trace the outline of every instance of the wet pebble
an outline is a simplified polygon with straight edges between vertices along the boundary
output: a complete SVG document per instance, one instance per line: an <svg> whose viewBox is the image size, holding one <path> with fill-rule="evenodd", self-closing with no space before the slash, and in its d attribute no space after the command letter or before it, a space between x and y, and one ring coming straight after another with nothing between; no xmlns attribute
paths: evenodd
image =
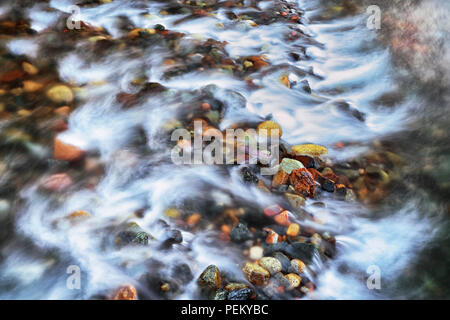
<svg viewBox="0 0 450 320"><path fill-rule="evenodd" d="M252 246L249 251L249 255L250 259L254 260L258 260L262 258L263 256L264 249L260 246Z"/></svg>
<svg viewBox="0 0 450 320"><path fill-rule="evenodd" d="M226 300L228 296L228 291L227 291L223 289L220 289L216 291L212 299L215 300Z"/></svg>
<svg viewBox="0 0 450 320"><path fill-rule="evenodd" d="M246 263L244 267L243 266L243 271L247 278L249 282L250 282L255 285L262 285L269 279L270 275L270 273L265 269L258 264L256 263Z"/></svg>
<svg viewBox="0 0 450 320"><path fill-rule="evenodd" d="M238 223L238 225L233 228L230 233L230 237L232 241L237 243L241 243L248 240L253 238L253 235L244 223Z"/></svg>
<svg viewBox="0 0 450 320"><path fill-rule="evenodd" d="M188 264L184 263L176 264L172 271L172 276L177 279L178 279L183 283L187 283L191 281L194 277L193 276L190 268Z"/></svg>
<svg viewBox="0 0 450 320"><path fill-rule="evenodd" d="M124 230L120 231L115 238L115 242L119 247L127 245L147 245L150 238L154 238L142 229L137 223L132 222L128 223Z"/></svg>
<svg viewBox="0 0 450 320"><path fill-rule="evenodd" d="M287 235L291 237L295 237L299 234L300 230L300 226L299 225L295 223L291 223L288 228L286 232L286 236Z"/></svg>
<svg viewBox="0 0 450 320"><path fill-rule="evenodd" d="M56 138L54 140L54 151L53 155L54 159L58 160L62 160L71 162L79 160L83 157L84 153L84 151L77 147L63 142L60 139Z"/></svg>
<svg viewBox="0 0 450 320"><path fill-rule="evenodd" d="M204 289L212 289L217 290L221 285L221 278L219 270L215 265L209 265L202 273L197 280L198 286Z"/></svg>
<svg viewBox="0 0 450 320"><path fill-rule="evenodd" d="M285 275L286 279L289 281L291 288L295 288L299 286L300 286L301 282L301 277L296 274L292 273L288 273L290 274Z"/></svg>
<svg viewBox="0 0 450 320"><path fill-rule="evenodd" d="M69 103L73 101L74 97L74 95L72 91L68 86L64 85L56 85L52 87L47 91L47 97L55 103Z"/></svg>
<svg viewBox="0 0 450 320"><path fill-rule="evenodd" d="M288 201L291 206L295 209L300 209L304 204L306 200L305 199L305 198L299 195L292 193L285 193L284 195Z"/></svg>
<svg viewBox="0 0 450 320"><path fill-rule="evenodd" d="M276 252L272 254L273 257L277 259L281 263L282 269L281 271L285 273L288 272L290 265L290 259L284 254L280 252Z"/></svg>
<svg viewBox="0 0 450 320"><path fill-rule="evenodd" d="M304 272L306 268L306 265L299 259L292 259L291 262L291 266L294 272L300 274Z"/></svg>
<svg viewBox="0 0 450 320"><path fill-rule="evenodd" d="M282 267L281 263L278 259L271 257L264 257L259 260L259 264L271 274L274 274L281 271L282 269Z"/></svg>
<svg viewBox="0 0 450 320"><path fill-rule="evenodd" d="M130 285L126 285L118 289L114 295L113 300L136 300L137 298L137 289Z"/></svg>
<svg viewBox="0 0 450 320"><path fill-rule="evenodd" d="M334 182L328 179L327 179L321 184L321 188L326 191L331 193L335 191L335 186Z"/></svg>
<svg viewBox="0 0 450 320"><path fill-rule="evenodd" d="M240 289L229 292L228 296L228 300L247 300L252 296L253 292L250 288L243 288L241 289Z"/></svg>
<svg viewBox="0 0 450 320"><path fill-rule="evenodd" d="M307 263L311 263L313 258L317 251L316 247L312 244L310 244L297 242L295 243L289 244L285 247L284 251L285 253L293 258L296 258L301 260Z"/></svg>

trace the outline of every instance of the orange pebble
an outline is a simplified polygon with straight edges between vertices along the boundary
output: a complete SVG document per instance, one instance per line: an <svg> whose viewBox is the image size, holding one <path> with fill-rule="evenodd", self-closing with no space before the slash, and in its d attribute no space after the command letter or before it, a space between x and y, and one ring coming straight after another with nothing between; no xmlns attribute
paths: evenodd
<svg viewBox="0 0 450 320"><path fill-rule="evenodd" d="M191 215L186 219L186 223L190 226L193 226L197 224L201 219L201 215L199 213L195 213Z"/></svg>
<svg viewBox="0 0 450 320"><path fill-rule="evenodd" d="M222 225L221 227L221 231L225 234L229 234L231 231L231 227L227 225Z"/></svg>
<svg viewBox="0 0 450 320"><path fill-rule="evenodd" d="M77 211L75 211L71 213L68 217L69 218L85 217L89 217L92 215L86 211L80 210Z"/></svg>
<svg viewBox="0 0 450 320"><path fill-rule="evenodd" d="M269 232L269 233L266 239L266 243L269 244L274 244L278 242L279 236L276 232L270 229L265 230Z"/></svg>
<svg viewBox="0 0 450 320"><path fill-rule="evenodd" d="M278 215L274 217L275 222L280 225L285 226L289 226L290 224L288 212L289 211L285 210L279 214Z"/></svg>
<svg viewBox="0 0 450 320"><path fill-rule="evenodd" d="M71 110L69 106L64 106L60 107L54 110L54 113L58 115L64 116L68 116L69 115Z"/></svg>
<svg viewBox="0 0 450 320"><path fill-rule="evenodd" d="M283 211L283 208L277 204L273 205L272 205L264 209L264 214L269 217L275 216Z"/></svg>
<svg viewBox="0 0 450 320"><path fill-rule="evenodd" d="M291 237L294 237L298 235L300 230L300 226L299 225L295 223L291 223L288 228L286 232L287 235Z"/></svg>
<svg viewBox="0 0 450 320"><path fill-rule="evenodd" d="M343 142L339 142L335 144L336 148L341 149L345 147L343 146L345 146Z"/></svg>
<svg viewBox="0 0 450 320"><path fill-rule="evenodd" d="M202 104L201 106L204 111L208 111L211 110L211 107L209 103L202 103Z"/></svg>
<svg viewBox="0 0 450 320"><path fill-rule="evenodd" d="M135 288L129 284L118 289L115 295L114 296L113 300L136 300L137 298L137 292Z"/></svg>

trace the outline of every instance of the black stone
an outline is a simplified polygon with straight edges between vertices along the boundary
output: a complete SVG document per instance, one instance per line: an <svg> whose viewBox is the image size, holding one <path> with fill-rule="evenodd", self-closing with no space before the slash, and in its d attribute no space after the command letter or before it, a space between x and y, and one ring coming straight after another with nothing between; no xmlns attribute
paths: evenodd
<svg viewBox="0 0 450 320"><path fill-rule="evenodd" d="M253 235L244 223L238 223L238 225L232 229L230 233L230 237L233 242L240 243L248 240L253 238Z"/></svg>
<svg viewBox="0 0 450 320"><path fill-rule="evenodd" d="M159 24L156 24L154 29L158 31L165 31L165 27L163 25Z"/></svg>
<svg viewBox="0 0 450 320"><path fill-rule="evenodd" d="M300 86L302 90L310 94L312 93L312 91L308 81L307 80L303 80L300 82Z"/></svg>
<svg viewBox="0 0 450 320"><path fill-rule="evenodd" d="M335 190L335 186L334 182L328 179L327 179L321 184L321 188L326 191L329 192L334 192Z"/></svg>
<svg viewBox="0 0 450 320"><path fill-rule="evenodd" d="M253 292L252 291L250 288L244 288L236 290L230 292L228 295L228 300L248 300L251 296Z"/></svg>
<svg viewBox="0 0 450 320"><path fill-rule="evenodd" d="M172 274L174 278L178 279L183 283L185 284L189 282L194 278L190 268L189 265L185 263L183 263L176 265L173 269Z"/></svg>
<svg viewBox="0 0 450 320"><path fill-rule="evenodd" d="M290 260L286 255L280 252L274 252L272 256L280 261L282 266L282 272L287 273L289 270L290 264L291 266Z"/></svg>
<svg viewBox="0 0 450 320"><path fill-rule="evenodd" d="M226 300L228 296L228 292L227 291L223 289L220 289L216 291L214 295L213 300Z"/></svg>
<svg viewBox="0 0 450 320"><path fill-rule="evenodd" d="M257 183L259 180L256 173L252 168L248 167L244 167L241 171L244 181L249 182Z"/></svg>
<svg viewBox="0 0 450 320"><path fill-rule="evenodd" d="M286 254L293 258L295 258L299 259L308 264L312 262L313 258L317 251L316 247L314 245L305 243L296 242L291 244L287 245L283 251Z"/></svg>

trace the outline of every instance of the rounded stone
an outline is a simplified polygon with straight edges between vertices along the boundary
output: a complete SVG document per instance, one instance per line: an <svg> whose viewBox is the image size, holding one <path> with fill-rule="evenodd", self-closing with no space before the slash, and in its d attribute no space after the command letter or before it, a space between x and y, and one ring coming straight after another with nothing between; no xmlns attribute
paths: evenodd
<svg viewBox="0 0 450 320"><path fill-rule="evenodd" d="M292 259L291 261L291 265L293 269L295 272L300 274L303 273L306 268L306 265L299 259Z"/></svg>
<svg viewBox="0 0 450 320"><path fill-rule="evenodd" d="M292 273L290 273L286 275L285 274L285 278L289 281L290 285L292 288L296 288L296 287L300 286L301 281L301 277L299 275Z"/></svg>
<svg viewBox="0 0 450 320"><path fill-rule="evenodd" d="M281 262L277 259L272 257L264 257L259 260L259 264L271 274L274 274L281 271L282 270L282 266Z"/></svg>
<svg viewBox="0 0 450 320"><path fill-rule="evenodd" d="M270 277L270 275L268 271L256 263L246 263L243 269L243 271L247 278L249 282L250 282L255 285L263 285Z"/></svg>
<svg viewBox="0 0 450 320"><path fill-rule="evenodd" d="M258 260L262 258L263 256L264 249L260 246L252 246L249 251L249 255L250 259L254 260Z"/></svg>
<svg viewBox="0 0 450 320"><path fill-rule="evenodd" d="M69 103L73 101L74 97L74 95L72 91L68 86L64 85L56 85L52 87L47 91L47 97L51 100L56 103Z"/></svg>

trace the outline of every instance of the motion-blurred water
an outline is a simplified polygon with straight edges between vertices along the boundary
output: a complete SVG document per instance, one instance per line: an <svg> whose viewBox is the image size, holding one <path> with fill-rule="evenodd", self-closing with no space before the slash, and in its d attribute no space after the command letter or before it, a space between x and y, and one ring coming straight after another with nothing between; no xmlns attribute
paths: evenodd
<svg viewBox="0 0 450 320"><path fill-rule="evenodd" d="M390 195L375 206L358 203L348 203L324 197L325 207L317 207L308 199L305 208L325 223L314 227L336 233L338 256L325 264L318 262L311 266L318 289L307 298L321 299L450 298L447 277L449 263L448 210L450 159L448 127L449 43L449 3L439 1L298 1L299 8L305 10L304 25L297 25L306 36L287 43L283 35L300 31L287 24L276 23L254 27L245 23L230 21L222 7L214 15L178 23L182 15L153 15L151 19L144 17L143 12L158 13L164 6L164 2L115 0L109 3L81 9L81 21L106 28L113 37L123 36L116 22L117 16L126 16L136 27L149 28L159 23L168 29L185 33L186 51L193 39L213 39L227 42L226 50L230 56L265 55L274 67L252 80L260 89L250 90L246 82L219 71L190 72L173 78L163 77L167 68L162 62L170 56L162 48L151 48L136 56L125 50L105 56L97 56L80 43L67 53L57 57L57 69L62 80L82 87L83 105L70 115L68 130L61 134L60 138L85 150L98 151L106 170L95 190L82 189L57 199L41 196L36 185L29 186L16 195L20 200L9 237L1 242L0 297L6 299L55 299L88 298L126 283L134 284L148 298L159 298L141 286L139 278L149 270L146 261L153 257L165 266L160 272L168 278L177 262L187 262L194 272L194 278L176 298L195 298L195 278L211 263L244 281L239 265L242 260L241 253L216 241L214 231L191 232L184 230L182 246L166 252L156 247L112 250L103 244L107 228L128 219L133 212L145 207L145 214L132 220L158 238L162 231L157 222L167 207L181 204L191 199L225 205L237 199L263 208L275 200L258 189L244 185L237 171L228 176L215 166L180 167L165 161L169 158L163 125L181 111L182 103L175 92L199 90L212 83L218 87L214 93L230 107L222 125L252 119L256 121L270 114L284 129L283 139L291 144L311 142L332 146L339 142L348 143L346 148L330 148L330 157L336 161L347 161L376 148L400 154L408 162ZM172 89L167 95L154 97L129 110L121 109L115 98L117 92L134 92L130 80L142 76ZM39 32L55 24L63 13L68 13L73 1L38 2L24 10L32 22L31 27ZM30 39L13 39L5 43L11 52L36 57L52 53L44 36ZM54 228L54 221L76 210L84 210L93 214L88 222L71 227ZM66 290L66 267L72 264L79 265L82 271L82 291ZM374 4L381 8L381 30L368 30L366 7ZM367 268L374 265L381 269L381 290L369 290L366 285ZM152 155L144 157L133 145L137 128L143 128ZM278 79L286 73L291 81L308 80L312 93L286 88ZM366 117L364 121L336 107L343 100ZM239 108L230 89L246 98L246 109ZM293 60L290 55L294 48L304 48L305 59ZM272 6L272 1L257 1L261 9ZM1 12L7 14L10 3L4 3ZM216 27L219 21L225 28Z"/></svg>

